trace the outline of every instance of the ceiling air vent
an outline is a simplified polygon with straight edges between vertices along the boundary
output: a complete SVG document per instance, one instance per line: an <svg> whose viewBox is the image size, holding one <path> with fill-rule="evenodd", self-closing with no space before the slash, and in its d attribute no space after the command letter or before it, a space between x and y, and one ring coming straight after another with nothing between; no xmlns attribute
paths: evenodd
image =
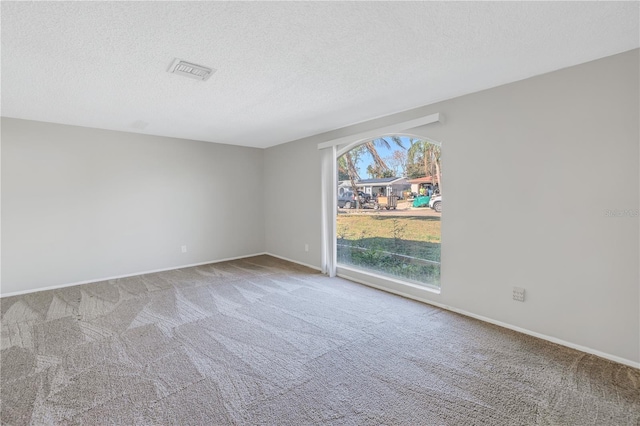
<svg viewBox="0 0 640 426"><path fill-rule="evenodd" d="M181 59L175 59L169 68L168 72L200 80L205 81L216 71L210 68L180 60Z"/></svg>

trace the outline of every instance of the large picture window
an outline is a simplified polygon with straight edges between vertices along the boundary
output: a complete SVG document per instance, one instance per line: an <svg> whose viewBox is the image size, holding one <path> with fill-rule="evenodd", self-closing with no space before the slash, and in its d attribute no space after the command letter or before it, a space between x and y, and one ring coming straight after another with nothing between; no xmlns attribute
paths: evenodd
<svg viewBox="0 0 640 426"><path fill-rule="evenodd" d="M337 175L336 200L337 206L335 243L338 266L346 266L428 287L440 287L442 183L441 145L433 141L398 135L377 138L366 141L337 157L336 163Z"/></svg>

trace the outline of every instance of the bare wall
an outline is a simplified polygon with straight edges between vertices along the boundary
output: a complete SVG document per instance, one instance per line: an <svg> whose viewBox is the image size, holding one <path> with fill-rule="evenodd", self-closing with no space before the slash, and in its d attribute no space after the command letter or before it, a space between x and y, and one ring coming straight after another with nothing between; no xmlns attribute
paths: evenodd
<svg viewBox="0 0 640 426"><path fill-rule="evenodd" d="M442 294L427 296L433 301L634 362L640 362L639 219L632 215L612 217L606 211L632 212L640 207L638 49L603 59L264 150L2 118L2 294L265 252L320 267L320 157L316 146L319 142L435 112L443 113L447 122L427 127L429 136L443 143L446 201L443 219ZM526 287L527 301L521 304L510 300L513 285ZM180 253L180 245L188 245L188 253Z"/></svg>
<svg viewBox="0 0 640 426"><path fill-rule="evenodd" d="M443 143L443 184L445 199L442 228L442 293L425 296L433 301L636 363L640 361L639 220L635 214L640 206L639 129L639 50L628 52L373 121L267 149L265 156L265 181L273 183L286 181L296 208L282 210L276 199L266 199L267 250L271 253L320 267L320 196L320 157L316 143L434 112L444 113L445 123L425 127L430 137ZM511 300L512 286L523 286L528 294L525 304ZM606 210L631 213L620 217L609 216ZM301 249L307 240L312 243L309 254ZM296 174L289 173L286 167L295 163Z"/></svg>
<svg viewBox="0 0 640 426"><path fill-rule="evenodd" d="M265 251L264 222L260 207L263 203L261 184L263 176L263 150L259 149L13 119L2 118L2 294L142 272L259 253ZM187 245L187 253L180 251L183 245Z"/></svg>
<svg viewBox="0 0 640 426"><path fill-rule="evenodd" d="M320 232L321 227L320 192L320 172L317 145L309 143L295 143L276 146L265 150L265 166L268 171L265 175L265 185L271 195L267 197L264 209L266 241L266 252L318 268L320 263ZM304 250L308 243L309 251Z"/></svg>

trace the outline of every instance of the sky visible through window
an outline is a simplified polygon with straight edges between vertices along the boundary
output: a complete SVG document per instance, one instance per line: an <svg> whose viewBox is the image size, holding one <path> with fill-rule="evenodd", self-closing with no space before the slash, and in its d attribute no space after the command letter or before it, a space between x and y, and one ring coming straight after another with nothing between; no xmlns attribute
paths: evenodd
<svg viewBox="0 0 640 426"><path fill-rule="evenodd" d="M392 161L388 161L395 151L401 151L405 153L411 145L410 140L412 138L405 136L400 136L404 149L401 148L389 138L385 138L390 143L390 148L386 148L383 144L376 144L376 149L379 154L392 169ZM369 153L365 152L362 157L361 161L357 164L359 176L364 179L369 177L367 170L367 166L373 164L373 159ZM402 173L398 173L399 178Z"/></svg>

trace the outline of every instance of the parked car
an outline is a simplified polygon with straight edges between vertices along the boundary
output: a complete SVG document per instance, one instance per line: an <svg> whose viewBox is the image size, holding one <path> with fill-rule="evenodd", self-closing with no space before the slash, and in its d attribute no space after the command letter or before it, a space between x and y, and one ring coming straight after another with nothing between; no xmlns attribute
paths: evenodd
<svg viewBox="0 0 640 426"><path fill-rule="evenodd" d="M357 207L356 199L352 191L348 191L343 193L343 195L339 196L337 202L339 208L344 208L348 209ZM371 199L371 194L367 194L358 190L359 200L361 204L368 203Z"/></svg>
<svg viewBox="0 0 640 426"><path fill-rule="evenodd" d="M344 208L348 209L357 207L356 206L356 199L352 191L347 191L342 194L342 195L338 197L337 203L339 208Z"/></svg>
<svg viewBox="0 0 640 426"><path fill-rule="evenodd" d="M429 207L436 211L437 212L441 213L441 195L439 194L431 197L429 201Z"/></svg>

